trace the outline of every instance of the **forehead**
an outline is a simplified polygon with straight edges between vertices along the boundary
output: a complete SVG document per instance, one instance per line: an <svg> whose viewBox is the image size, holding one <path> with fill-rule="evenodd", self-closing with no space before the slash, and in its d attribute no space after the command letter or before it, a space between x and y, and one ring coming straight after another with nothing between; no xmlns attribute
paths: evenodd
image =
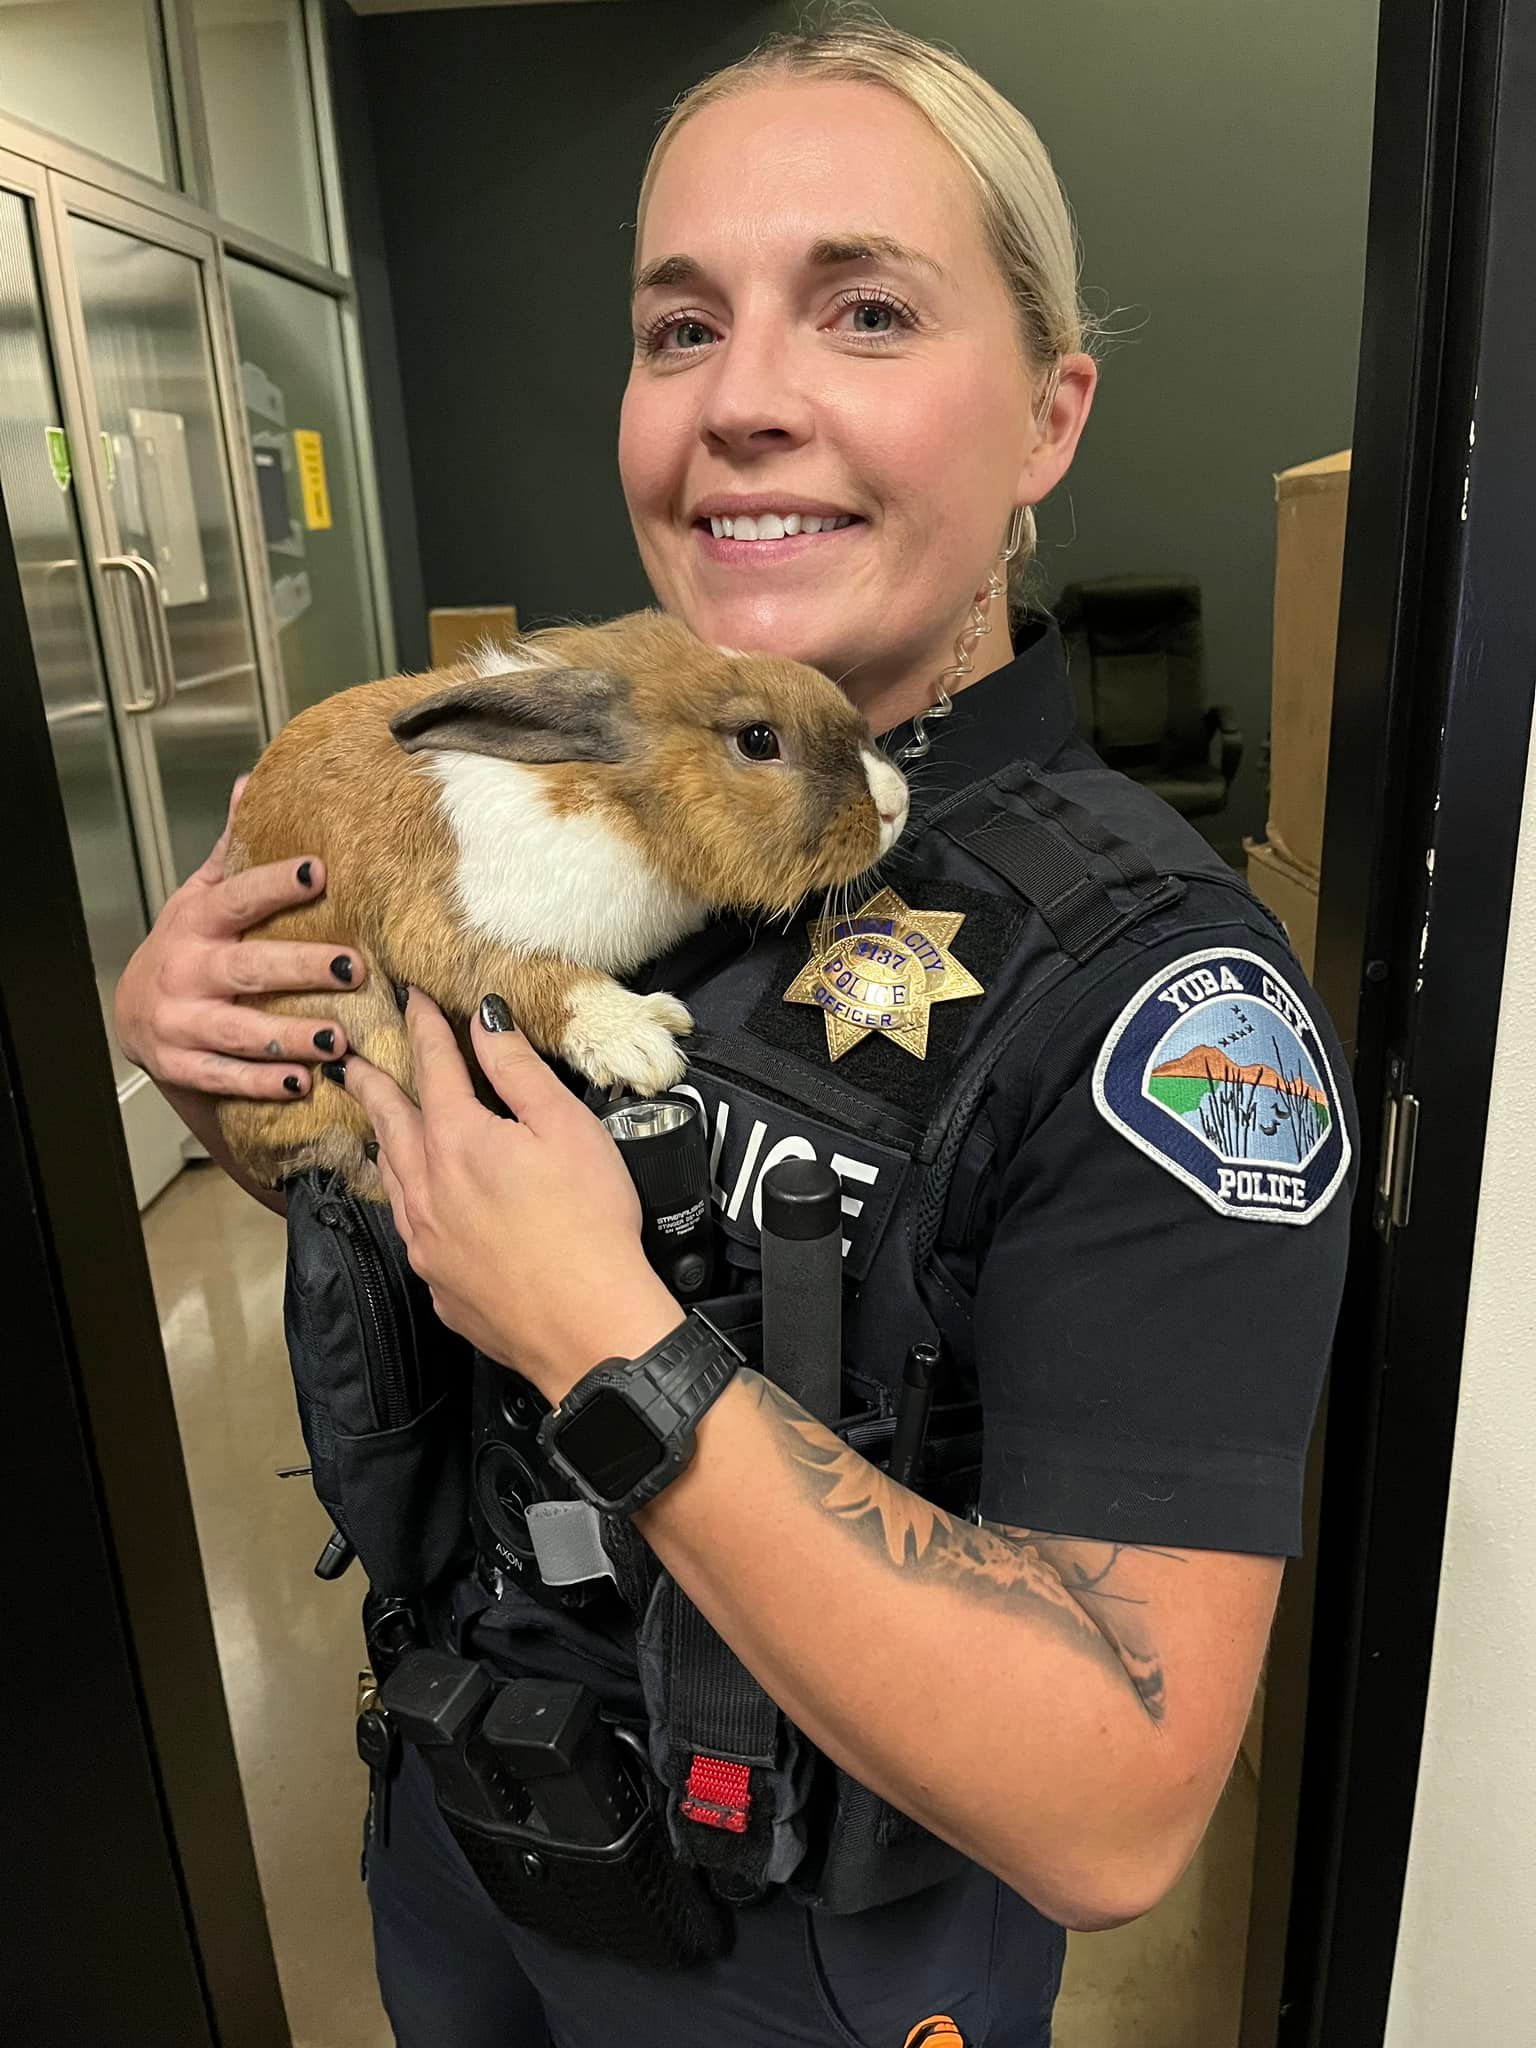
<svg viewBox="0 0 1536 2048"><path fill-rule="evenodd" d="M962 162L921 116L894 92L855 80L768 84L708 106L683 126L665 152L651 193L637 262L642 267L675 252L716 264L768 265L799 259L818 238L845 233L851 224L922 251L935 259L958 281L988 263L973 184Z"/></svg>

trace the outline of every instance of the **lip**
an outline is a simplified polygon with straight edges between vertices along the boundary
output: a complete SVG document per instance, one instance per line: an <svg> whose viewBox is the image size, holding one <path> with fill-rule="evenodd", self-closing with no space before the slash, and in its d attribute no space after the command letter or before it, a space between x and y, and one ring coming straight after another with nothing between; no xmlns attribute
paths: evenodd
<svg viewBox="0 0 1536 2048"><path fill-rule="evenodd" d="M713 517L759 516L764 513L786 513L823 518L834 517L862 518L853 509L843 504L790 495L717 493L700 500L689 513L689 522L707 521Z"/></svg>

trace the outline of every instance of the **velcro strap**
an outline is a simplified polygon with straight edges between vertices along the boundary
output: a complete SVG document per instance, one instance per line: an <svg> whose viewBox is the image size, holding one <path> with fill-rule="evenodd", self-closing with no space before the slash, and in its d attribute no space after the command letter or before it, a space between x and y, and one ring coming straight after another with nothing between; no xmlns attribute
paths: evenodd
<svg viewBox="0 0 1536 2048"><path fill-rule="evenodd" d="M583 1583L604 1576L617 1581L617 1573L602 1541L602 1519L597 1509L583 1500L547 1500L528 1503L525 1513L529 1535L541 1579L546 1586L559 1587Z"/></svg>
<svg viewBox="0 0 1536 2048"><path fill-rule="evenodd" d="M1163 887L1165 882L1143 850L1105 829L1091 814L1042 781L1026 765L1014 765L1006 792L989 783L934 818L939 831L990 869L1036 908L1065 952L1081 962L1138 917L1145 899ZM1127 908L1110 894L1112 882L1130 891L1136 905Z"/></svg>
<svg viewBox="0 0 1536 2048"><path fill-rule="evenodd" d="M738 1835L746 1832L752 1801L750 1786L751 1770L747 1765L695 1753L690 1767L686 1790L679 1802L679 1811L691 1821Z"/></svg>

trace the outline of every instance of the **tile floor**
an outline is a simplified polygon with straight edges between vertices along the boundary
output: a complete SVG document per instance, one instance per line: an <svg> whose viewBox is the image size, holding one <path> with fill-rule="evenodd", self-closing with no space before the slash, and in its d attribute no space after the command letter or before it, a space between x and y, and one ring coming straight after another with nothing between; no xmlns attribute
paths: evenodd
<svg viewBox="0 0 1536 2048"><path fill-rule="evenodd" d="M352 1749L352 1703L361 1647L357 1616L360 1581L322 1585L309 1570L329 1528L304 1479L277 1479L277 1468L305 1462L281 1340L282 1225L207 1165L188 1169L146 1213L146 1234L256 1852L295 2048L390 2048L391 2034L378 2003L357 1858L366 1779ZM1240 1762L1200 1854L1164 1906L1131 1927L1072 1940L1056 2029L1056 2048L1235 2048L1256 1799L1253 1777Z"/></svg>

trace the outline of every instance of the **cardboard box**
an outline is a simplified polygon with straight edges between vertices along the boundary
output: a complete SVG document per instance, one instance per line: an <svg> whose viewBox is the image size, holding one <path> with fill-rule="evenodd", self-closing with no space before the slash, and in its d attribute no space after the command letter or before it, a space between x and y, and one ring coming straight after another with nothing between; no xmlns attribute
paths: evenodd
<svg viewBox="0 0 1536 2048"><path fill-rule="evenodd" d="M447 666L462 659L477 644L487 639L504 645L517 638L518 626L516 606L441 608L429 610L430 657L433 668Z"/></svg>
<svg viewBox="0 0 1536 2048"><path fill-rule="evenodd" d="M1318 875L1288 861L1277 847L1245 839L1248 884L1255 896L1283 920L1293 949L1309 979L1312 975L1316 941L1318 906Z"/></svg>
<svg viewBox="0 0 1536 2048"><path fill-rule="evenodd" d="M1286 470L1276 477L1277 528L1271 720L1271 785L1267 839L1293 867L1318 872L1321 864L1332 698L1350 463L1349 450Z"/></svg>

